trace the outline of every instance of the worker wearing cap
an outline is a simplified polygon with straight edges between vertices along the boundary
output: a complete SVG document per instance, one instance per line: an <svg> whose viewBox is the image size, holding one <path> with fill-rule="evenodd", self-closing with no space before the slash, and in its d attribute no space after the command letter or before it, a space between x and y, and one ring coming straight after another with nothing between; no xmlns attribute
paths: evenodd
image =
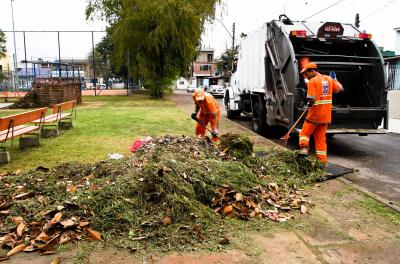
<svg viewBox="0 0 400 264"><path fill-rule="evenodd" d="M205 90L199 88L194 91L192 98L195 104L195 113L192 114L192 118L201 122L203 125L197 122L195 130L195 135L198 136L204 137L206 130L205 126L209 123L211 124L212 136L212 141L218 142L218 138L217 136L220 118L220 109L218 104L214 97L210 94L203 91Z"/></svg>
<svg viewBox="0 0 400 264"><path fill-rule="evenodd" d="M309 146L309 141L312 134L314 135L316 153L318 160L326 164L327 162L327 153L326 134L328 126L331 122L332 96L334 93L343 92L343 87L336 79L336 74L331 71L331 76L323 75L317 72L317 64L310 62L304 66L300 73L304 75L307 83L307 95L309 111L299 136L300 153L305 156L308 156Z"/></svg>

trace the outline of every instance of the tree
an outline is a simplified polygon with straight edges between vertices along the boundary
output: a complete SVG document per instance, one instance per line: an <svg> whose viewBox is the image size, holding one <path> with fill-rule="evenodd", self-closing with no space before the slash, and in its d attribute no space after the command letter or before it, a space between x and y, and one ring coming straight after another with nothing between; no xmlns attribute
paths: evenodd
<svg viewBox="0 0 400 264"><path fill-rule="evenodd" d="M237 54L238 54L238 50L239 46L235 46L232 53L232 48L226 50L221 56L220 60L218 61L217 68L218 72L220 72L222 76L223 76L225 81L229 81L231 77L232 73L232 67L234 63L234 59Z"/></svg>
<svg viewBox="0 0 400 264"><path fill-rule="evenodd" d="M115 46L115 56L116 62L120 67L129 61L130 71L131 76L145 78L145 85L150 89L152 97L163 97L166 90L179 74L184 74L195 55L198 44L206 21L214 17L215 6L220 0L155 0L151 1L145 0L89 0L86 12L87 18L103 18L111 24L111 37Z"/></svg>
<svg viewBox="0 0 400 264"><path fill-rule="evenodd" d="M5 55L6 57L6 37L3 31L0 30L0 58L4 57ZM4 78L4 75L1 70L0 73L0 83L2 82Z"/></svg>
<svg viewBox="0 0 400 264"><path fill-rule="evenodd" d="M0 30L0 58L4 57L6 54L6 37L4 32Z"/></svg>

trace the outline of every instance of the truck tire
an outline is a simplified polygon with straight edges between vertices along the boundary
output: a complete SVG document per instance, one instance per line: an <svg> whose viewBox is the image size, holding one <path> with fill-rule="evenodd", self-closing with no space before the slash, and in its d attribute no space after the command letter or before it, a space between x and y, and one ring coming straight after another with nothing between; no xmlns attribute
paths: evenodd
<svg viewBox="0 0 400 264"><path fill-rule="evenodd" d="M227 90L225 94L224 101L225 108L227 113L227 117L228 119L232 119L240 117L241 112L238 110L230 110L230 100L229 91Z"/></svg>
<svg viewBox="0 0 400 264"><path fill-rule="evenodd" d="M252 111L252 127L253 131L259 134L264 134L266 130L266 120L265 111L263 105L258 101L254 103Z"/></svg>

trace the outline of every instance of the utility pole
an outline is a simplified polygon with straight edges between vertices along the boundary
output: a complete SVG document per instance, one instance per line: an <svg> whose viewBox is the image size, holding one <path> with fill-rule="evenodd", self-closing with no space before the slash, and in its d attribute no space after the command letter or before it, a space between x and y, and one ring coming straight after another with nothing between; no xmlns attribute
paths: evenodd
<svg viewBox="0 0 400 264"><path fill-rule="evenodd" d="M235 27L235 23L233 23L232 28L232 52L231 57L232 55L231 60L232 58L231 65L231 76L234 69L234 58L235 42L235 31L236 31Z"/></svg>
<svg viewBox="0 0 400 264"><path fill-rule="evenodd" d="M13 2L15 0L11 0L12 22L13 33L14 51L14 57L13 55L14 63L14 75L14 91L16 91L18 86L18 77L17 73L18 69L17 62L17 56L16 41L15 32L14 19Z"/></svg>

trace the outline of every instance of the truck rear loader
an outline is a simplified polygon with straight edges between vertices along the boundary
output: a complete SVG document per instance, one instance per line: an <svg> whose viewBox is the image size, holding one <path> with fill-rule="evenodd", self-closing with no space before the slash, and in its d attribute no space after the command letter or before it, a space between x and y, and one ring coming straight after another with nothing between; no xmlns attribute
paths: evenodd
<svg viewBox="0 0 400 264"><path fill-rule="evenodd" d="M261 29L243 36L234 65L230 85L225 91L224 102L228 118L234 118L243 113L251 114L253 130L258 133L274 133L278 127L290 128L305 109L307 101L306 97L307 87L304 79L300 74L301 67L300 62L309 61L317 63L319 73L329 75L330 71L335 71L338 81L344 86L344 92L333 96L332 115L332 123L329 127L328 134L335 134L340 133L366 135L373 133L385 133L379 128L383 122L384 129L388 128L387 75L387 67L378 48L371 39L371 35L361 32L354 25L334 22L320 22L292 21L285 15L281 15L279 20L274 20L263 25ZM299 131L301 127L301 121L295 131Z"/></svg>

